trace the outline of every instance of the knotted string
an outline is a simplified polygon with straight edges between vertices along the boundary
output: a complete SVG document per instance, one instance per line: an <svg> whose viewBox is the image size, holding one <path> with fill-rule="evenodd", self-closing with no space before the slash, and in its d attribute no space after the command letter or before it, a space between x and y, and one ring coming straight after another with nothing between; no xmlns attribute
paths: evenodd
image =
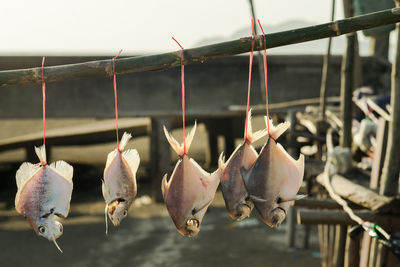
<svg viewBox="0 0 400 267"><path fill-rule="evenodd" d="M262 27L259 19L258 18L258 23L261 30L263 34L264 44L263 56L264 68L265 85L266 89L265 91L266 95L266 105L267 119L267 124L268 136L272 138L275 142L276 141L270 134L270 119L269 115L268 96L268 86L267 79L268 81L267 70L267 63L266 44L266 37Z"/></svg>
<svg viewBox="0 0 400 267"><path fill-rule="evenodd" d="M181 49L180 55L181 71L181 85L182 103L182 113L183 131L183 151L182 158L186 153L186 144L185 125L185 93L184 76L184 72L183 55L183 51L184 49L177 40L173 37L172 38L178 45Z"/></svg>
<svg viewBox="0 0 400 267"><path fill-rule="evenodd" d="M247 132L249 120L248 122L248 117L250 98L251 85L252 71L253 58L254 44L255 37L254 24L253 19L251 20L252 34L252 42L250 54L249 73L248 87L247 100L246 116L245 127L245 134L244 138L246 143L248 143L249 142L248 137L248 132Z"/></svg>
<svg viewBox="0 0 400 267"><path fill-rule="evenodd" d="M116 131L117 145L117 149L121 154L121 151L119 147L119 135L118 130L119 132L118 125L118 109L117 90L116 76L115 67L115 59L122 53L122 49L121 49L116 56L112 58L113 64L113 84L114 90L115 108L116 126Z"/></svg>
<svg viewBox="0 0 400 267"><path fill-rule="evenodd" d="M41 78L42 80L42 103L43 121L43 145L45 145L45 130L46 112L46 104L45 106L46 98L46 85L44 79L44 69L45 57L43 57L42 60Z"/></svg>
<svg viewBox="0 0 400 267"><path fill-rule="evenodd" d="M46 104L45 106L46 100L46 86L44 78L44 69L45 57L43 57L42 60L41 76L42 82L42 109L43 127L43 145L45 145L45 136L46 136L45 132L46 126L45 128L46 122ZM40 162L34 165L36 167L46 166L48 164Z"/></svg>

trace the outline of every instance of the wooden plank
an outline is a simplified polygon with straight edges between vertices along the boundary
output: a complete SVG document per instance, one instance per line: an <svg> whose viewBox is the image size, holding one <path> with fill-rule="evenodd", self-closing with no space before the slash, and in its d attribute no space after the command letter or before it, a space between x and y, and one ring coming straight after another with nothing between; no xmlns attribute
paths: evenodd
<svg viewBox="0 0 400 267"><path fill-rule="evenodd" d="M336 174L331 177L331 182L332 186L336 193L342 197L351 201L359 205L374 211L388 212L399 213L400 207L400 199L395 197L391 197L383 196L378 194L372 190L358 184L350 180L339 174ZM324 179L325 173L321 173L317 178L317 182L324 186Z"/></svg>
<svg viewBox="0 0 400 267"><path fill-rule="evenodd" d="M345 212L341 210L316 210L298 209L297 214L297 220L298 224L318 224L337 225L335 224L344 225L351 225L355 224ZM366 221L371 221L375 222L384 228L400 229L400 215L392 215L380 214L370 211L361 210L354 213L361 218Z"/></svg>
<svg viewBox="0 0 400 267"><path fill-rule="evenodd" d="M69 145L85 145L111 142L115 140L115 120L103 120L101 121L85 125L72 126L67 128L47 129L46 132L46 138L47 144L60 146ZM1 151L23 147L32 148L32 146L42 145L43 139L43 131L29 134L0 140L0 151ZM122 133L125 131L129 132L135 137L146 135L150 132L150 119L146 118L139 118L135 119L119 119L119 132Z"/></svg>

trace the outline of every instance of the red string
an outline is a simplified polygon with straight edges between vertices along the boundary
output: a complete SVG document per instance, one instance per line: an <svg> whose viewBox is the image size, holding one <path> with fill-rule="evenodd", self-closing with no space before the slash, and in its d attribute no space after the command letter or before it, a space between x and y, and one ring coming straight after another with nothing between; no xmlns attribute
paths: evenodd
<svg viewBox="0 0 400 267"><path fill-rule="evenodd" d="M184 76L184 72L183 55L183 51L184 49L177 40L173 37L171 38L178 44L181 49L180 55L181 67L181 81L182 87L181 85L182 95L182 112L183 130L183 143L184 147L183 150L183 154L180 156L182 157L186 154L186 150L185 131L185 93Z"/></svg>
<svg viewBox="0 0 400 267"><path fill-rule="evenodd" d="M123 49L121 49L116 56L112 58L113 64L113 84L114 90L115 108L116 126L117 147L117 149L121 154L121 151L119 147L119 142L118 125L118 109L117 92L116 74L115 69L115 59L121 54L122 50Z"/></svg>
<svg viewBox="0 0 400 267"><path fill-rule="evenodd" d="M260 20L258 20L258 23L263 34L264 44L263 58L264 66L265 81L266 93L266 109L268 121L267 126L268 132L268 136L271 137L270 134L270 128L269 124L270 124L269 119L269 115L268 96L268 86L267 82L268 78L267 73L267 63L266 44L266 39L265 34L261 25Z"/></svg>
<svg viewBox="0 0 400 267"><path fill-rule="evenodd" d="M42 60L42 70L41 74L42 82L42 101L43 119L43 145L45 145L45 129L46 111L45 107L46 97L46 85L44 79L44 67L45 57L43 57Z"/></svg>
<svg viewBox="0 0 400 267"><path fill-rule="evenodd" d="M253 60L254 42L255 38L254 25L253 19L251 20L252 34L252 42L250 55L249 72L248 88L247 99L246 117L245 126L245 134L244 138L247 144L247 142L249 142L248 138L248 134L247 130L248 126L248 116L250 99L251 83L252 68Z"/></svg>

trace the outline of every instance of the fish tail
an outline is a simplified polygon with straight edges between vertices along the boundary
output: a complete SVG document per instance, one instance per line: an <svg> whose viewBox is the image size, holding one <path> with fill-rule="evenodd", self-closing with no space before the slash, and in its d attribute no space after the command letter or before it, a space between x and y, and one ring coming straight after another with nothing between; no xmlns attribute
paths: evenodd
<svg viewBox="0 0 400 267"><path fill-rule="evenodd" d="M35 152L39 159L42 165L43 164L47 164L46 156L46 152L45 145L43 145L39 147L35 147Z"/></svg>
<svg viewBox="0 0 400 267"><path fill-rule="evenodd" d="M251 118L252 109L250 109L248 113L247 122L247 130L245 133L245 141L249 144L255 142L266 135L267 135L267 129L260 130L253 133L252 129L252 125ZM246 135L247 132L247 137Z"/></svg>
<svg viewBox="0 0 400 267"><path fill-rule="evenodd" d="M132 135L126 132L124 132L124 133L119 144L119 150L122 151L124 150L128 142L132 137Z"/></svg>
<svg viewBox="0 0 400 267"><path fill-rule="evenodd" d="M195 121L194 125L190 132L189 133L186 137L185 142L186 140L186 147L185 154L187 154L191 145L192 141L193 141L194 137L197 127L197 121Z"/></svg>
<svg viewBox="0 0 400 267"><path fill-rule="evenodd" d="M197 127L197 122L195 122L194 126L185 139L186 142L186 146L185 147L183 143L181 144L179 144L179 143L168 131L165 126L163 127L165 136L173 149L179 156L182 156L188 153L188 151L193 140L194 135Z"/></svg>
<svg viewBox="0 0 400 267"><path fill-rule="evenodd" d="M290 122L284 121L286 122L281 123L276 126L273 125L273 121L265 116L265 122L267 126L267 130L269 126L269 135L275 140L279 138L290 126Z"/></svg>

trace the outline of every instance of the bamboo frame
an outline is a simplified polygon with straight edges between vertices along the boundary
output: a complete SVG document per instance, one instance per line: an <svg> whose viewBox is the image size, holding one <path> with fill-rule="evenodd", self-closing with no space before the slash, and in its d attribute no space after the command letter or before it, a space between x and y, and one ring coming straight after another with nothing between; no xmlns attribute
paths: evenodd
<svg viewBox="0 0 400 267"><path fill-rule="evenodd" d="M303 28L275 33L267 34L266 37L267 42L266 47L271 48L337 36L357 31L385 25L400 22L400 8L393 8L386 10L372 13L360 16L348 18L327 23ZM44 75L46 82L52 82L98 76L112 76L112 59L74 64L44 67ZM184 58L184 64L201 63L211 59L225 57L245 53L251 51L251 37L246 37L235 40L184 50L183 54ZM180 66L180 51L147 56L121 58L116 60L116 74L124 74L138 72L162 70ZM41 83L41 67L34 68L4 71L0 71L0 86L17 85L37 84ZM255 46L254 50L258 51L263 49L263 39L261 35L257 35L255 39Z"/></svg>

